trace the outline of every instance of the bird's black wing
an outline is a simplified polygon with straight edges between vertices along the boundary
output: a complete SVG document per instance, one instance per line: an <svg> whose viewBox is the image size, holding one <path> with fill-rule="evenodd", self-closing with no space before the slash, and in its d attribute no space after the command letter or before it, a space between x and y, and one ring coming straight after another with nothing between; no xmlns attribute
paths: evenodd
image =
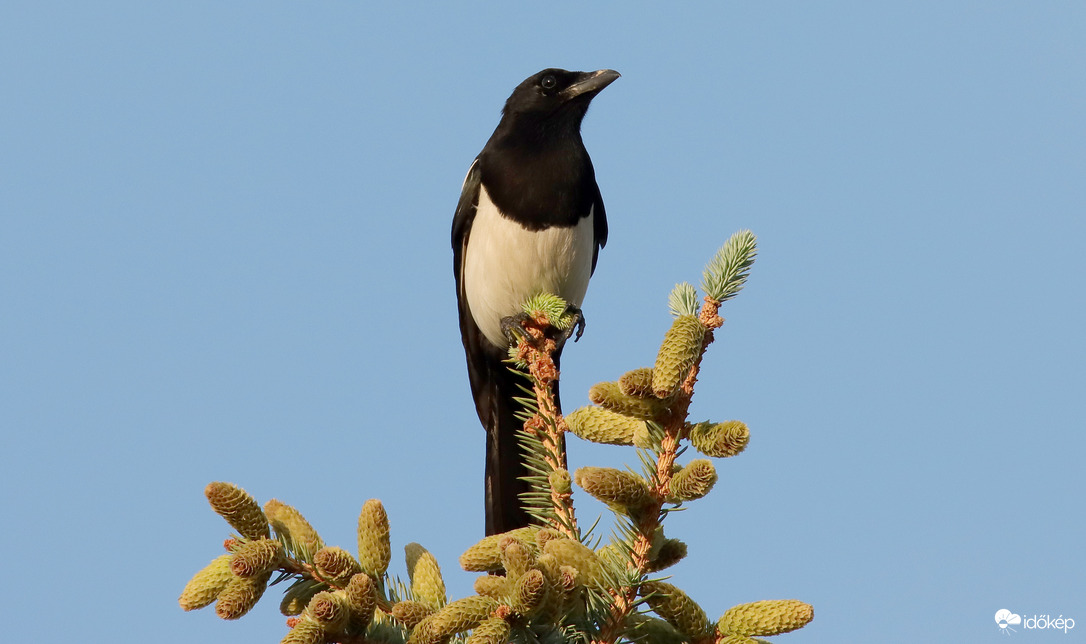
<svg viewBox="0 0 1086 644"><path fill-rule="evenodd" d="M490 355L494 353L494 346L484 337L468 307L468 300L464 282L464 256L468 247L468 240L471 236L471 224L475 222L476 210L479 203L480 172L478 158L468 170L453 219L453 274L456 278L456 304L459 311L460 332L468 362L468 377L471 382L471 392L476 398L476 407L479 412L479 417L485 426L484 409L480 405L478 385L488 374L491 362Z"/></svg>
<svg viewBox="0 0 1086 644"><path fill-rule="evenodd" d="M468 304L463 276L464 258L477 208L480 191L481 175L477 158L466 175L453 221L452 232L452 243L460 328L466 355L470 382L480 419L486 427L487 421L484 412L492 403L486 400L480 400L481 384L488 379L495 348L485 337L475 322Z"/></svg>
<svg viewBox="0 0 1086 644"><path fill-rule="evenodd" d="M485 484L486 534L495 534L528 525L530 518L524 510L519 496L530 489L522 477L529 475L520 449L518 435L522 422L515 417L518 407L514 398L522 395L515 377L504 362L508 350L494 345L483 335L470 311L465 291L463 263L480 195L481 175L478 158L473 164L465 179L452 226L452 241L460 327L467 363L470 384L478 416L487 433Z"/></svg>
<svg viewBox="0 0 1086 644"><path fill-rule="evenodd" d="M479 160L475 159L464 180L461 193L452 224L452 244L454 263L454 275L456 283L461 330L464 331L466 321L474 325L467 303L465 294L462 274L464 254L466 250L472 224L474 220L480 191L480 177Z"/></svg>
<svg viewBox="0 0 1086 644"><path fill-rule="evenodd" d="M595 246L593 251L592 268L593 273L596 266L599 250L606 245L608 230L605 209L602 197L597 184L593 180L593 186L595 191L592 208Z"/></svg>

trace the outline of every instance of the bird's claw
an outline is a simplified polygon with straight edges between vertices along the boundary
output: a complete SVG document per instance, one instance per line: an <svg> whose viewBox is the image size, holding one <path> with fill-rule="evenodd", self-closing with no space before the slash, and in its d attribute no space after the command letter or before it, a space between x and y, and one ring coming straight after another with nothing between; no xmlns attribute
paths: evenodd
<svg viewBox="0 0 1086 644"><path fill-rule="evenodd" d="M522 312L515 315L509 316L502 318L500 323L502 332L511 347L515 347L519 343L522 338L531 338L524 326L531 321L531 317L527 314Z"/></svg>
<svg viewBox="0 0 1086 644"><path fill-rule="evenodd" d="M572 335L575 342L579 341L584 332L586 324L582 310L575 306L569 305L565 313L574 317L574 321L564 333L564 339L569 339Z"/></svg>

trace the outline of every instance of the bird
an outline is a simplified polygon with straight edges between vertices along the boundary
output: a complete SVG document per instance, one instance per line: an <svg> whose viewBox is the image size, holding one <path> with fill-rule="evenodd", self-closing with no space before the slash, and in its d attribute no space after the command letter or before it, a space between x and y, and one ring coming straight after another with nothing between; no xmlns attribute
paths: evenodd
<svg viewBox="0 0 1086 644"><path fill-rule="evenodd" d="M547 292L565 299L584 327L580 310L601 249L607 241L608 230L604 206L591 161L581 136L581 125L592 99L621 75L610 68L585 73L549 67L520 82L505 103L497 126L466 174L452 224L453 263L460 328L475 407L486 434L485 503L487 536L530 525L531 519L518 496L530 489L524 479L529 473L516 436L523 425L515 416L520 407L513 398L524 395L507 365L510 326L528 297ZM565 339L562 335L554 357L556 368ZM555 382L555 404L560 405Z"/></svg>

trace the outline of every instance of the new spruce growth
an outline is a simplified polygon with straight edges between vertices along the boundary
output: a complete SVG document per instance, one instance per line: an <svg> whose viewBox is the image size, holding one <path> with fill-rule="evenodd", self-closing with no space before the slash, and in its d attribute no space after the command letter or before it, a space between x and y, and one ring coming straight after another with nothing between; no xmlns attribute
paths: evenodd
<svg viewBox="0 0 1086 644"><path fill-rule="evenodd" d="M526 479L533 490L521 498L535 525L484 538L464 550L458 562L465 571L478 573L473 595L450 602L438 560L421 545L409 542L403 550L407 584L391 575L391 530L384 507L375 498L365 502L357 522L357 554L326 544L298 510L273 498L261 508L247 492L229 483L211 483L205 491L210 505L236 532L220 554L188 581L178 601L184 611L215 605L218 616L234 620L251 610L270 584L286 583L280 610L287 618L282 644L447 644L561 643L746 644L805 626L813 617L812 606L797 600L756 601L732 607L713 623L697 601L675 585L653 577L689 555L686 543L666 535L663 523L671 510L707 496L720 476L712 460L736 456L749 446L749 427L738 420L690 422L687 416L703 357L723 323L719 307L743 288L756 254L756 238L748 230L735 234L709 262L702 277L703 300L690 283L678 283L667 302L674 318L651 367L636 368L589 390L592 405L561 416L552 393L558 377L552 353L578 320L563 300L543 293L524 306L527 321L517 329L518 345L510 349L511 360L526 377L521 446L533 474ZM566 465L566 433L590 442L636 448L640 469L581 467L571 474ZM608 542L580 531L572 502L577 487L607 505L614 514L614 529ZM688 445L705 457L677 462Z"/></svg>

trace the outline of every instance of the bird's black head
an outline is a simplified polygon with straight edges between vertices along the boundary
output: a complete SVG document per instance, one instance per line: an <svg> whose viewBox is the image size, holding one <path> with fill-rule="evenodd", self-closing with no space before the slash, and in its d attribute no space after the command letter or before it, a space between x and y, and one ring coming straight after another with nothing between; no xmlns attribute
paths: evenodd
<svg viewBox="0 0 1086 644"><path fill-rule="evenodd" d="M505 118L545 121L557 119L578 129L593 97L621 75L617 71L606 69L590 72L577 72L551 68L540 71L519 84L507 101L503 110Z"/></svg>

